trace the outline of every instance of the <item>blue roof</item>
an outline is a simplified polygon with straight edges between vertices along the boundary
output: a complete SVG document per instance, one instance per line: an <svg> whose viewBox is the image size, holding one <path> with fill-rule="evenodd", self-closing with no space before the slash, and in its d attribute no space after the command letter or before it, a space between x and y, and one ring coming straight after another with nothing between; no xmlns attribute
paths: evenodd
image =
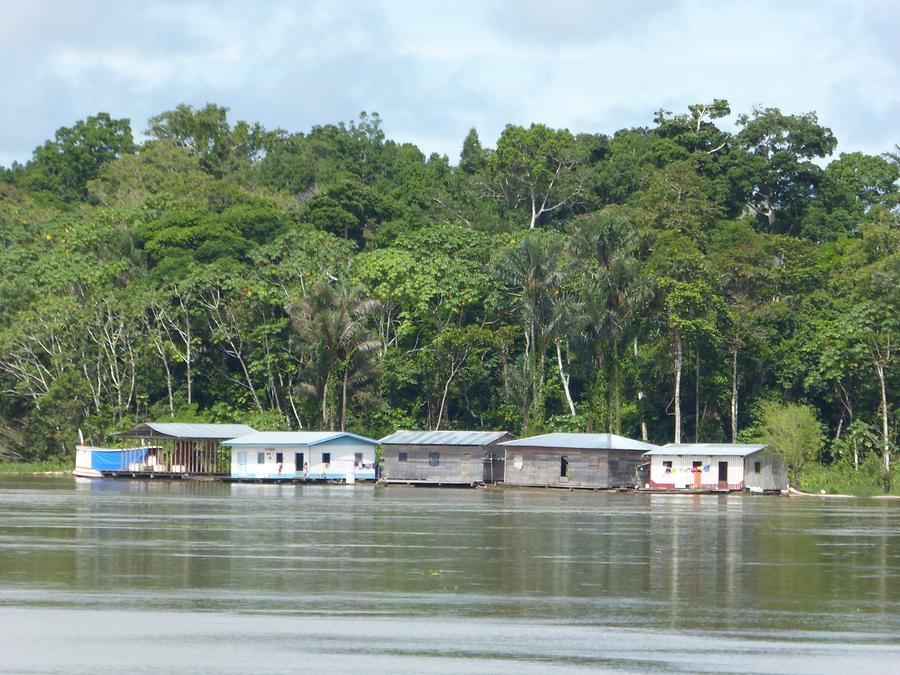
<svg viewBox="0 0 900 675"><path fill-rule="evenodd" d="M510 434L505 431L415 431L399 430L381 439L381 444L433 445L483 446L493 443Z"/></svg>
<svg viewBox="0 0 900 675"><path fill-rule="evenodd" d="M256 432L223 442L224 445L233 446L311 446L342 438L350 438L375 445L379 444L379 441L347 432L329 431L305 432Z"/></svg>
<svg viewBox="0 0 900 675"><path fill-rule="evenodd" d="M592 449L601 450L605 449L650 451L659 448L652 444L609 433L549 433L500 443L499 445L509 447L530 447L572 449Z"/></svg>

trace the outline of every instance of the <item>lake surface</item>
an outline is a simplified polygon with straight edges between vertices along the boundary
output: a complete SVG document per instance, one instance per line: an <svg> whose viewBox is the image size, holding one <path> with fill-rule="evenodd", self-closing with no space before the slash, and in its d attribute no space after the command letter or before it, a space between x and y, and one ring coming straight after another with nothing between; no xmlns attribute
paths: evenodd
<svg viewBox="0 0 900 675"><path fill-rule="evenodd" d="M94 481L70 478L0 477L0 672L31 673L122 672L437 672L532 673L601 670L620 672L900 673L900 503L870 500L820 500L754 496L652 495L504 489L451 490L341 486L286 486L167 482Z"/></svg>

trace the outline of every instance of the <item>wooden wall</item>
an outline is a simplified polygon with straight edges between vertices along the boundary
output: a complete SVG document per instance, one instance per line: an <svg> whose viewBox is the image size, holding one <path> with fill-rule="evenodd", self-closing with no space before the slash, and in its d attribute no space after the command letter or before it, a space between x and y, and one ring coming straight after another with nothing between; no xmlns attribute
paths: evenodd
<svg viewBox="0 0 900 675"><path fill-rule="evenodd" d="M484 477L484 460L486 448L479 446L389 444L383 446L383 461L384 465L383 478L390 480L396 480L453 483L481 483ZM430 453L439 453L439 466L431 466L429 461ZM407 453L407 461L403 462L399 461L399 453ZM492 448L494 452L500 453L500 449Z"/></svg>
<svg viewBox="0 0 900 675"><path fill-rule="evenodd" d="M602 488L635 487L637 483L636 471L642 461L641 451L550 448L514 446L506 448L505 483L515 485ZM560 472L562 456L568 460L568 478L561 477Z"/></svg>
<svg viewBox="0 0 900 675"><path fill-rule="evenodd" d="M782 458L774 452L768 451L762 451L746 457L744 461L744 484L746 488L757 487L767 491L784 490L788 488L787 468ZM755 473L755 462L761 463L760 473Z"/></svg>

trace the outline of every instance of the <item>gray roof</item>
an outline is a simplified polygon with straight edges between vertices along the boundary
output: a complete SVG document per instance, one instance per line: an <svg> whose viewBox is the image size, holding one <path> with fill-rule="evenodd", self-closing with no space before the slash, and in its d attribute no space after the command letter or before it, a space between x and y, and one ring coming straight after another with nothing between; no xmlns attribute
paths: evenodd
<svg viewBox="0 0 900 675"><path fill-rule="evenodd" d="M509 435L507 431L415 431L399 430L381 439L381 444L430 445L482 446L493 443Z"/></svg>
<svg viewBox="0 0 900 675"><path fill-rule="evenodd" d="M651 455L669 455L684 456L689 455L696 456L700 455L711 456L736 456L745 457L765 449L768 445L762 444L741 444L719 443L693 443L679 444L671 443L644 454Z"/></svg>
<svg viewBox="0 0 900 675"><path fill-rule="evenodd" d="M598 449L637 450L642 451L655 450L659 446L609 433L550 433L501 443L500 446L515 447L530 447L570 449Z"/></svg>
<svg viewBox="0 0 900 675"><path fill-rule="evenodd" d="M212 424L147 422L136 426L132 429L118 433L117 436L132 438L155 438L223 440L245 435L256 432L253 428L247 425L239 424Z"/></svg>
<svg viewBox="0 0 900 675"><path fill-rule="evenodd" d="M377 445L379 441L347 432L329 431L307 431L305 432L255 432L225 441L223 445L234 446L310 446L341 438L351 438L375 445Z"/></svg>

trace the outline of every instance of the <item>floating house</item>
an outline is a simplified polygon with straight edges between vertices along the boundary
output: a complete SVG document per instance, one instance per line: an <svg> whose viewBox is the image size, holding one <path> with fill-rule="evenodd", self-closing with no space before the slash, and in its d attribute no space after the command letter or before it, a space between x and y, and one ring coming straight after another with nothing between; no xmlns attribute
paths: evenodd
<svg viewBox="0 0 900 675"><path fill-rule="evenodd" d="M208 424L148 422L114 435L124 440L121 448L99 448L81 445L76 448L75 475L86 477L165 477L178 478L223 476L227 458L220 455L220 445L223 440L255 432L250 426L239 424Z"/></svg>
<svg viewBox="0 0 900 675"><path fill-rule="evenodd" d="M378 444L377 440L346 432L325 431L321 432L256 432L226 441L223 444L231 448L231 476L232 480L269 481L344 481L349 483L358 480L376 480L375 448Z"/></svg>
<svg viewBox="0 0 900 675"><path fill-rule="evenodd" d="M387 482L426 485L475 485L501 482L504 478L504 468L501 449L495 446L501 441L514 438L507 431L398 431L381 439L383 451L384 477Z"/></svg>
<svg viewBox="0 0 900 675"><path fill-rule="evenodd" d="M665 489L688 490L692 489L734 491L746 490L756 492L780 491L788 488L787 469L782 458L776 453L766 450L767 446L762 444L697 443L693 444L669 444L645 453L650 460L649 488L654 489Z"/></svg>
<svg viewBox="0 0 900 675"><path fill-rule="evenodd" d="M638 470L643 461L643 454L659 446L609 433L550 433L542 435L502 442L498 445L505 450L505 483L520 486L569 487L603 489L610 488L630 488L638 485Z"/></svg>

